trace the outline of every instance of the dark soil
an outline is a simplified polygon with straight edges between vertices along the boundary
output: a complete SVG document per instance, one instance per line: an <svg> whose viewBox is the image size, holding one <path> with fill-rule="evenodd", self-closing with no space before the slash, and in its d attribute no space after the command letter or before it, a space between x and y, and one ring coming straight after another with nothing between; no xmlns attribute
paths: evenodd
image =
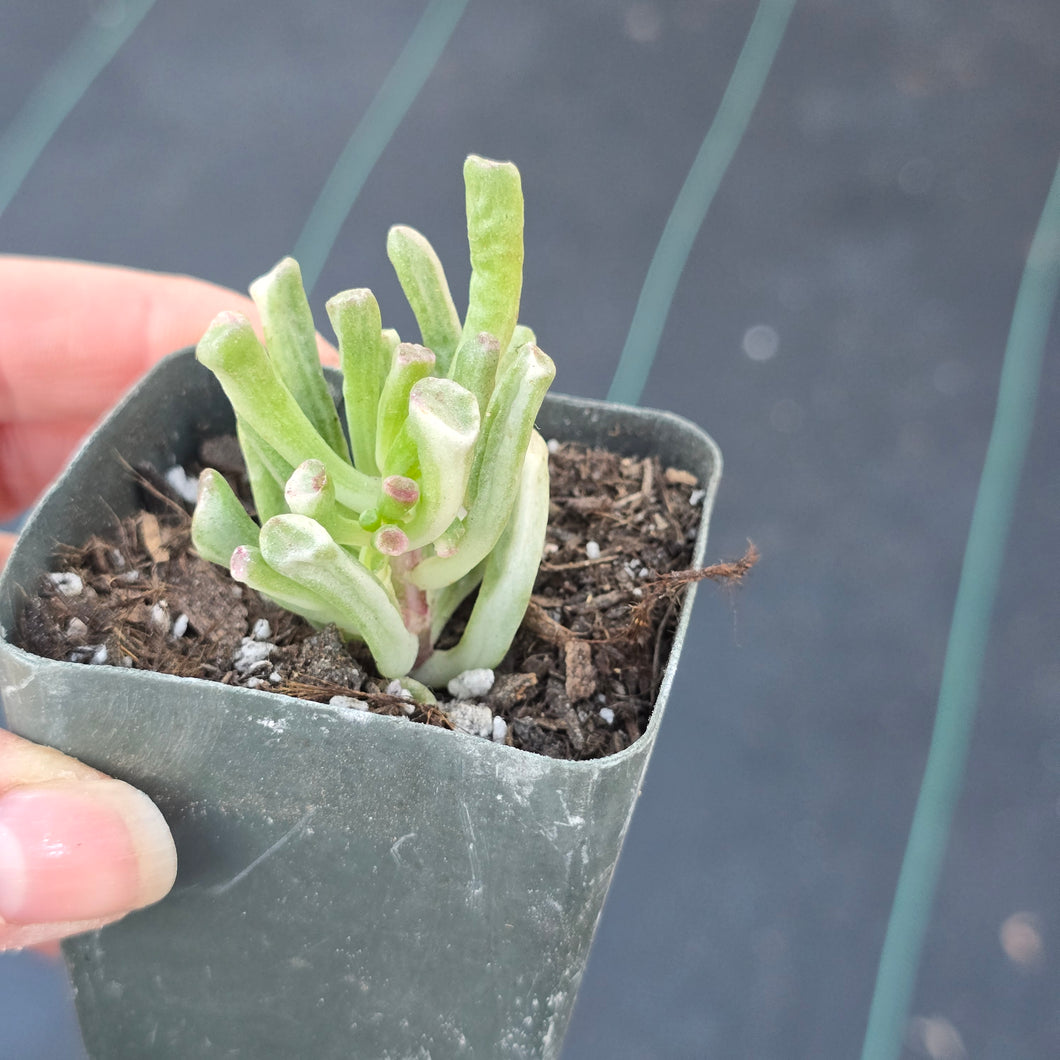
<svg viewBox="0 0 1060 1060"><path fill-rule="evenodd" d="M616 753L637 739L647 725L669 650L683 587L702 576L741 577L749 560L700 572L687 571L700 518L698 483L686 472L661 467L657 459L633 459L569 444L551 445L552 505L545 555L527 616L489 694L478 699L506 722L505 743L558 758L585 759ZM43 577L37 596L26 600L17 637L23 648L49 658L133 667L254 687L322 703L341 695L372 711L453 728L445 703L424 707L386 692L387 682L374 673L370 658L344 643L334 627L318 630L230 579L226 571L200 559L191 548L188 513L154 472L141 468L150 486L144 511L120 523L112 538L60 550L56 574ZM238 453L214 441L203 460L238 479Z"/></svg>

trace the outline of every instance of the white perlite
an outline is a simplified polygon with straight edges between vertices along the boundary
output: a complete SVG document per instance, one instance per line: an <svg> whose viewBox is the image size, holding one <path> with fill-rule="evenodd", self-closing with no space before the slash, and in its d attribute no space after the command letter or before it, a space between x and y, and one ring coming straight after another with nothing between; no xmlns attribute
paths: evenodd
<svg viewBox="0 0 1060 1060"><path fill-rule="evenodd" d="M470 735L485 738L492 738L494 727L493 715L490 708L482 704L466 702L458 702L449 707L443 709L456 730Z"/></svg>
<svg viewBox="0 0 1060 1060"><path fill-rule="evenodd" d="M171 628L168 605L166 601L159 601L151 608L148 618L150 625L164 633L168 633Z"/></svg>
<svg viewBox="0 0 1060 1060"><path fill-rule="evenodd" d="M63 596L72 597L80 595L84 588L83 580L76 574L72 572L54 572L47 576Z"/></svg>
<svg viewBox="0 0 1060 1060"><path fill-rule="evenodd" d="M268 620L263 617L255 621L251 631L251 638L255 641L266 641L270 640L272 633L271 626Z"/></svg>
<svg viewBox="0 0 1060 1060"><path fill-rule="evenodd" d="M609 726L613 725L614 721L614 711L608 707L603 707L598 712L599 715L604 722Z"/></svg>
<svg viewBox="0 0 1060 1060"><path fill-rule="evenodd" d="M328 702L329 706L338 707L351 710L364 711L368 711L368 705L366 701L360 700L353 697L342 695L331 696Z"/></svg>
<svg viewBox="0 0 1060 1060"><path fill-rule="evenodd" d="M257 670L269 668L268 659L276 649L273 643L256 641L248 637L243 637L240 646L232 653L232 662L235 669L241 673L248 673Z"/></svg>
<svg viewBox="0 0 1060 1060"><path fill-rule="evenodd" d="M594 540L590 540L586 542L585 549L586 556L590 561L599 559L601 553L601 549L599 544Z"/></svg>
<svg viewBox="0 0 1060 1060"><path fill-rule="evenodd" d="M174 639L178 639L184 636L187 631L189 624L189 618L187 614L181 612L173 622L171 635Z"/></svg>
<svg viewBox="0 0 1060 1060"><path fill-rule="evenodd" d="M493 741L502 744L506 742L508 727L504 719L499 716L494 716L492 724L492 730L491 737Z"/></svg>
<svg viewBox="0 0 1060 1060"><path fill-rule="evenodd" d="M386 693L404 701L402 707L405 715L411 717L415 712L416 708L411 691L402 685L401 680L392 680L385 689Z"/></svg>
<svg viewBox="0 0 1060 1060"><path fill-rule="evenodd" d="M105 644L87 645L76 648L68 656L69 661L92 665L104 665L108 660L108 650Z"/></svg>
<svg viewBox="0 0 1060 1060"><path fill-rule="evenodd" d="M450 695L459 700L467 700L476 698L486 695L492 687L495 679L494 673L491 669L480 668L466 670L448 682L447 687Z"/></svg>
<svg viewBox="0 0 1060 1060"><path fill-rule="evenodd" d="M187 503L193 504L197 501L198 487L197 479L190 477L183 467L178 465L170 468L164 474L165 480L172 490Z"/></svg>

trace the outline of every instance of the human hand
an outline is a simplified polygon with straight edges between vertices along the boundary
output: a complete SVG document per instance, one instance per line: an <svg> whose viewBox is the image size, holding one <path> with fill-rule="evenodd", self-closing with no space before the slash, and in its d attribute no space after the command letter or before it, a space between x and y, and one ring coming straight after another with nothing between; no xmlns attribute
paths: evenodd
<svg viewBox="0 0 1060 1060"><path fill-rule="evenodd" d="M0 256L0 520L25 509L63 466L71 451L97 420L151 364L173 350L196 343L217 312L239 306L255 323L258 318L250 299L202 280L85 263ZM101 926L162 897L171 887L176 871L176 851L164 819L147 796L52 749L31 744L0 729L0 950L33 945ZM0 567L6 559L15 535L0 534ZM331 352L321 339L322 354Z"/></svg>
<svg viewBox="0 0 1060 1060"><path fill-rule="evenodd" d="M0 520L8 519L28 507L65 464L67 458L95 422L148 367L168 353L195 344L219 311L237 309L257 324L259 317L250 298L199 279L96 264L27 257L0 256ZM0 534L0 566L15 541L11 534ZM332 348L320 339L322 357L334 364L337 359Z"/></svg>
<svg viewBox="0 0 1060 1060"><path fill-rule="evenodd" d="M126 783L112 779L51 748L37 746L0 729L0 950L30 946L100 927L165 896L176 874L176 850L163 816L148 797Z"/></svg>

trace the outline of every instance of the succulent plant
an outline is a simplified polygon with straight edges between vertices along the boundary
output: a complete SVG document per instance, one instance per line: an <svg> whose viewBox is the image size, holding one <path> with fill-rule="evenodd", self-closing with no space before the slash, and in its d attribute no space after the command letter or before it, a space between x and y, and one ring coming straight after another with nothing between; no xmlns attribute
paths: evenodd
<svg viewBox="0 0 1060 1060"><path fill-rule="evenodd" d="M191 530L199 555L230 570L233 577L315 624L335 624L348 639L364 641L383 677L402 680L409 689L443 684L467 669L496 666L506 653L525 612L542 553L548 510L548 453L533 423L556 369L529 329L518 324L523 258L523 198L516 166L470 156L464 166L471 273L468 310L461 325L441 264L427 240L414 229L397 225L388 234L387 252L418 323L423 345L401 342L395 331L383 329L378 304L368 288L346 290L326 302L340 350L345 432L320 366L314 324L297 262L287 257L249 288L264 324L264 346L244 316L224 312L213 321L197 347L198 360L215 374L233 407L260 527L216 470L203 470ZM456 608L477 588L477 596L459 643L441 651L433 647Z"/></svg>

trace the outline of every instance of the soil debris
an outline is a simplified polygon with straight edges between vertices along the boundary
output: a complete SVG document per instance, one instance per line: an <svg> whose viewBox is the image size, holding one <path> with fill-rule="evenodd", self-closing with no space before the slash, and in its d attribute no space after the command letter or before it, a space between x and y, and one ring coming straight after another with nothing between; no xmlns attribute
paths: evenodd
<svg viewBox="0 0 1060 1060"><path fill-rule="evenodd" d="M389 691L362 650L345 642L335 627L316 629L231 579L225 571L200 559L191 548L187 509L157 470L146 474L144 510L120 523L111 538L60 549L56 566L27 597L19 624L18 643L39 655L94 665L119 665L220 681L320 702L355 703L372 711L477 734L547 756L572 759L601 757L627 748L646 728L672 640L680 598L690 583L707 578L738 585L758 558L752 545L741 560L700 570L688 570L701 513L702 489L688 471L568 443L552 443L550 520L543 561L523 626L486 695L475 696L474 710L454 710L454 703L421 704ZM220 468L246 495L237 450L227 438L204 442L203 462ZM471 607L469 600L453 619L445 637L453 643Z"/></svg>

